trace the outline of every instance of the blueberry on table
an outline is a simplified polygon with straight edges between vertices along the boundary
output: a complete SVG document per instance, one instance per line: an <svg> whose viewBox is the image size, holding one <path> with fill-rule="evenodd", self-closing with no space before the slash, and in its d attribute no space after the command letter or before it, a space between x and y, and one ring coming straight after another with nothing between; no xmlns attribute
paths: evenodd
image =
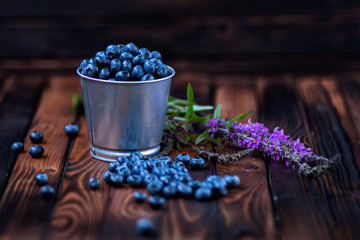
<svg viewBox="0 0 360 240"><path fill-rule="evenodd" d="M138 151L134 151L132 152L131 152L129 157L131 158L132 157L136 156L140 159L144 159L144 157L142 153Z"/></svg>
<svg viewBox="0 0 360 240"><path fill-rule="evenodd" d="M178 192L180 193L182 197L191 197L193 193L193 188L190 186L186 184L182 183L180 183L177 188Z"/></svg>
<svg viewBox="0 0 360 240"><path fill-rule="evenodd" d="M36 184L40 186L46 185L48 182L48 177L46 173L40 173L36 175L35 180Z"/></svg>
<svg viewBox="0 0 360 240"><path fill-rule="evenodd" d="M111 186L116 187L121 187L124 181L124 175L120 174L113 174L110 176L110 180L109 182Z"/></svg>
<svg viewBox="0 0 360 240"><path fill-rule="evenodd" d="M88 184L89 182L89 187L94 190L98 189L100 185L100 180L96 178L90 178Z"/></svg>
<svg viewBox="0 0 360 240"><path fill-rule="evenodd" d="M120 60L118 59L113 59L112 61L111 59L110 66L110 72L114 74L115 74L119 71L121 70L122 65Z"/></svg>
<svg viewBox="0 0 360 240"><path fill-rule="evenodd" d="M137 46L133 43L128 43L127 45L126 43L127 51L134 55L137 55L139 52L139 50Z"/></svg>
<svg viewBox="0 0 360 240"><path fill-rule="evenodd" d="M175 198L177 195L177 188L174 186L170 185L166 185L162 190L162 195L167 198Z"/></svg>
<svg viewBox="0 0 360 240"><path fill-rule="evenodd" d="M38 144L42 142L43 138L43 134L41 132L37 131L33 131L30 135L30 139L34 144Z"/></svg>
<svg viewBox="0 0 360 240"><path fill-rule="evenodd" d="M64 127L64 130L66 134L69 138L76 138L78 136L79 130L79 126L75 124L69 124Z"/></svg>
<svg viewBox="0 0 360 240"><path fill-rule="evenodd" d="M144 75L144 70L142 66L140 65L136 65L133 69L131 73L131 76L136 80L140 80Z"/></svg>
<svg viewBox="0 0 360 240"><path fill-rule="evenodd" d="M109 68L104 68L100 70L99 74L99 78L102 79L106 80L107 79L111 76L111 73Z"/></svg>
<svg viewBox="0 0 360 240"><path fill-rule="evenodd" d="M226 187L229 188L233 188L237 187L240 183L240 178L238 176L234 175L227 175L224 177L224 181L225 180L227 184Z"/></svg>
<svg viewBox="0 0 360 240"><path fill-rule="evenodd" d="M109 185L111 182L111 175L112 177L113 173L109 171L106 171L103 176L104 181L108 183Z"/></svg>
<svg viewBox="0 0 360 240"><path fill-rule="evenodd" d="M183 154L179 154L176 158L176 161L178 161L182 162L186 165L188 165L191 159L191 158L188 154L182 153Z"/></svg>
<svg viewBox="0 0 360 240"><path fill-rule="evenodd" d="M145 201L146 197L146 194L144 193L138 192L134 192L133 196L135 200L137 203L141 203Z"/></svg>
<svg viewBox="0 0 360 240"><path fill-rule="evenodd" d="M164 185L161 181L156 178L155 180L148 183L147 185L147 189L150 194L155 194L160 193Z"/></svg>
<svg viewBox="0 0 360 240"><path fill-rule="evenodd" d="M139 80L142 81L146 81L155 80L154 76L150 74L146 74Z"/></svg>
<svg viewBox="0 0 360 240"><path fill-rule="evenodd" d="M205 166L205 160L202 158L192 158L189 163L192 168L195 169L203 169Z"/></svg>
<svg viewBox="0 0 360 240"><path fill-rule="evenodd" d="M154 224L151 220L143 218L143 219L138 220L136 224L136 233L141 236L148 237L156 236L157 232L156 228Z"/></svg>
<svg viewBox="0 0 360 240"><path fill-rule="evenodd" d="M40 192L44 199L49 200L53 197L55 193L55 189L51 186L50 185L46 185L42 187L41 188Z"/></svg>
<svg viewBox="0 0 360 240"><path fill-rule="evenodd" d="M203 187L198 188L195 192L195 197L197 200L204 201L210 200L212 196L212 190L209 188Z"/></svg>
<svg viewBox="0 0 360 240"><path fill-rule="evenodd" d="M130 80L130 73L127 71L123 70L118 72L117 72L115 76L115 80L120 81L126 81Z"/></svg>
<svg viewBox="0 0 360 240"><path fill-rule="evenodd" d="M131 187L136 188L142 187L142 178L138 175L134 175L136 174L128 176L126 180L127 182Z"/></svg>
<svg viewBox="0 0 360 240"><path fill-rule="evenodd" d="M165 199L163 197L157 196L150 196L148 200L149 203L151 208L157 210L161 208L164 204L165 203Z"/></svg>
<svg viewBox="0 0 360 240"><path fill-rule="evenodd" d="M117 162L120 164L122 164L128 161L128 157L126 156L120 156L116 159L116 163Z"/></svg>
<svg viewBox="0 0 360 240"><path fill-rule="evenodd" d="M24 144L20 142L16 142L12 144L11 149L15 154L18 154L24 151Z"/></svg>
<svg viewBox="0 0 360 240"><path fill-rule="evenodd" d="M30 155L34 158L41 158L43 156L44 152L44 151L43 147L39 145L34 145L36 146L32 146L29 150Z"/></svg>

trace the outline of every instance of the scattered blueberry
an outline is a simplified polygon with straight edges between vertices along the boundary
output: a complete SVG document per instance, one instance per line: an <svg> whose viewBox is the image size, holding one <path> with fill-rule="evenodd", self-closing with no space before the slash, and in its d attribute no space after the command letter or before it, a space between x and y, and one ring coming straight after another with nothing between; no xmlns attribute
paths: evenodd
<svg viewBox="0 0 360 240"><path fill-rule="evenodd" d="M176 158L176 161L178 161L182 162L186 165L188 165L191 159L189 155L184 153L181 153L183 154L179 154Z"/></svg>
<svg viewBox="0 0 360 240"><path fill-rule="evenodd" d="M142 153L138 151L133 151L135 152L131 152L129 158L130 156L130 158L135 156L139 158L140 159L144 159L144 157Z"/></svg>
<svg viewBox="0 0 360 240"><path fill-rule="evenodd" d="M46 173L40 173L36 175L35 180L37 184L37 185L42 186L47 184L48 182L48 177Z"/></svg>
<svg viewBox="0 0 360 240"><path fill-rule="evenodd" d="M151 220L143 218L143 219L138 220L136 223L136 233L141 236L148 237L152 237L157 235L157 231L155 226L153 222Z"/></svg>
<svg viewBox="0 0 360 240"><path fill-rule="evenodd" d="M32 146L29 150L30 155L34 158L41 158L43 156L44 152L44 151L43 147L39 145L34 145L36 146Z"/></svg>
<svg viewBox="0 0 360 240"><path fill-rule="evenodd" d="M171 185L169 185L165 186L162 190L162 195L167 198L175 198L177 195L177 189L176 187Z"/></svg>
<svg viewBox="0 0 360 240"><path fill-rule="evenodd" d="M146 197L146 194L144 193L138 192L134 192L133 196L135 200L137 203L141 203L145 201Z"/></svg>
<svg viewBox="0 0 360 240"><path fill-rule="evenodd" d="M24 144L20 142L16 142L12 144L11 149L15 154L18 154L24 151Z"/></svg>
<svg viewBox="0 0 360 240"><path fill-rule="evenodd" d="M203 187L198 188L195 192L195 197L197 200L204 201L210 200L212 196L212 190L209 188Z"/></svg>
<svg viewBox="0 0 360 240"><path fill-rule="evenodd" d="M42 133L38 131L35 131L30 134L30 140L33 142L31 143L37 144L41 143L43 139L43 135Z"/></svg>
<svg viewBox="0 0 360 240"><path fill-rule="evenodd" d="M190 163L190 166L194 169L203 169L205 166L205 160L202 158L192 158L189 163Z"/></svg>
<svg viewBox="0 0 360 240"><path fill-rule="evenodd" d="M117 187L121 187L124 181L124 176L121 174L113 174L110 176L110 180L109 182L112 186Z"/></svg>
<svg viewBox="0 0 360 240"><path fill-rule="evenodd" d="M160 193L163 187L163 183L159 180L155 180L150 182L147 184L147 189L150 194L155 194Z"/></svg>
<svg viewBox="0 0 360 240"><path fill-rule="evenodd" d="M94 190L98 189L100 185L100 180L96 178L90 178L89 181L89 187Z"/></svg>
<svg viewBox="0 0 360 240"><path fill-rule="evenodd" d="M68 137L72 139L72 138L76 138L78 136L79 132L79 126L75 124L69 124L64 127L64 129L65 133Z"/></svg>
<svg viewBox="0 0 360 240"><path fill-rule="evenodd" d="M155 196L150 196L148 200L149 203L151 208L152 208L156 210L160 209L164 204L165 203L165 199L157 195Z"/></svg>
<svg viewBox="0 0 360 240"><path fill-rule="evenodd" d="M130 175L129 177L128 175L126 182L127 180L127 182L131 187L136 188L142 187L142 178L138 175Z"/></svg>
<svg viewBox="0 0 360 240"><path fill-rule="evenodd" d="M55 193L55 189L52 186L48 185L44 185L46 186L42 186L40 192L44 199L49 200L53 197Z"/></svg>
<svg viewBox="0 0 360 240"><path fill-rule="evenodd" d="M227 188L233 188L237 187L240 183L240 178L238 176L234 175L227 175L224 177L224 181L225 180L227 184Z"/></svg>

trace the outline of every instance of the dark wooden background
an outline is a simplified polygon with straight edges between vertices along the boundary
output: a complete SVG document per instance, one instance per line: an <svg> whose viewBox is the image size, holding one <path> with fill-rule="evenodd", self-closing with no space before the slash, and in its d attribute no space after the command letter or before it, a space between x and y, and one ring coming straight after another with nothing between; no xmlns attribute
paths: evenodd
<svg viewBox="0 0 360 240"><path fill-rule="evenodd" d="M209 71L230 73L296 72L341 72L358 71L360 64L360 1L352 0L255 0L251 1L209 0L190 1L186 0L151 0L120 1L110 0L96 1L82 0L78 1L12 0L2 0L0 4L0 71L15 71L28 68L57 70L61 61L62 70L73 71L73 67L83 58L88 58L109 44L131 42L161 51L169 62L175 61L185 64L187 69L205 72ZM47 68L43 62L28 61L43 59L52 60Z"/></svg>

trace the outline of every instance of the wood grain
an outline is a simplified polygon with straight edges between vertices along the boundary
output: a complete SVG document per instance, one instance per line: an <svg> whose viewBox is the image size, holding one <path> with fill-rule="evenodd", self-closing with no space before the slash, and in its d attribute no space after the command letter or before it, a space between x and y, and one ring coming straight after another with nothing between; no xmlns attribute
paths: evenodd
<svg viewBox="0 0 360 240"><path fill-rule="evenodd" d="M49 177L49 184L54 186L56 190L59 185L66 158L66 153L69 147L70 141L63 131L64 126L69 123L73 122L75 118L71 111L71 99L72 91L78 91L80 86L79 82L77 78L67 79L60 77L54 77L49 83L42 96L41 101L31 125L29 132L24 141L26 152L19 155L0 203L0 233L4 238L15 239L38 239L41 235L49 219L53 203L50 201L45 201L40 194L40 189L35 183L34 179L36 175L41 172L46 172ZM28 152L29 148L33 145L29 139L29 133L36 130L41 131L44 135L44 139L41 145L45 148L45 153L43 157L38 159L33 159Z"/></svg>
<svg viewBox="0 0 360 240"><path fill-rule="evenodd" d="M228 194L218 201L218 228L221 229L221 238L226 239L275 239L275 225L272 207L271 197L268 186L266 165L264 160L255 155L244 158L238 161L221 164L217 163L216 169L219 176L232 175L236 175L240 177L241 181L240 186L233 190L229 190ZM221 77L215 82L223 83L216 88L216 104L222 103L222 110L221 115L232 118L243 112L247 112L251 111L251 118L254 123L257 118L257 111L256 92L254 80L248 77L239 77ZM236 152L235 148L228 146L223 150L217 149L218 153L231 152ZM246 170L255 167L256 169L249 171Z"/></svg>
<svg viewBox="0 0 360 240"><path fill-rule="evenodd" d="M91 156L85 117L83 115L80 120L81 131L79 135L76 139L72 148L65 168L58 199L53 210L50 223L45 229L44 239L52 238L59 239L98 239L99 229L102 225L104 210L108 201L109 195L109 187L102 179L103 174L107 169L108 163L96 159ZM98 178L101 183L99 190L91 190L88 184L89 179L93 177Z"/></svg>
<svg viewBox="0 0 360 240"><path fill-rule="evenodd" d="M2 83L2 86L0 94L0 170L0 200L16 160L16 156L10 151L12 143L18 141L22 142L37 106L38 100L40 99L43 86L43 79L37 76L31 77L19 77L11 76L6 78Z"/></svg>

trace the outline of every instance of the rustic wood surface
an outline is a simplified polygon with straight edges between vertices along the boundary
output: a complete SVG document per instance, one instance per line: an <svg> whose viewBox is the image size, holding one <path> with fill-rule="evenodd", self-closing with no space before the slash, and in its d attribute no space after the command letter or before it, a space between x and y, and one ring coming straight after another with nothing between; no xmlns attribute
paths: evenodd
<svg viewBox="0 0 360 240"><path fill-rule="evenodd" d="M203 104L222 104L222 115L231 118L242 112L251 111L250 117L252 121L262 121L269 129L279 126L294 138L300 138L318 154L330 157L340 152L341 158L330 173L314 178L300 176L282 163L262 158L255 153L237 162L229 162L224 164L209 162L203 171L190 170L194 178L202 180L211 174L235 174L241 177L241 186L232 190L223 198L204 203L189 199L167 200L164 209L154 210L146 203L138 204L131 197L135 190L128 187L111 188L101 178L107 167L107 163L93 159L90 155L85 116L75 116L71 111L71 96L81 92L80 84L77 76L73 74L35 74L31 77L23 73L9 75L5 72L1 77L0 100L0 154L1 158L0 199L0 239L136 239L135 224L139 218L146 217L153 220L159 231L158 239L358 239L360 232L358 225L360 218L360 151L360 108L358 104L360 97L360 76L356 74L340 75L222 75L180 70L172 82L171 95L184 98L188 81L193 85L196 102ZM38 172L46 172L56 190L56 197L50 201L43 200L33 179ZM43 131L45 154L43 158L33 160L27 151L32 144L29 139L29 133L35 130ZM63 126L76 121L81 127L80 135L74 140L69 140L63 132ZM13 141L24 141L26 150L17 157L11 153L10 146ZM89 177L97 177L101 179L100 189L93 191L88 188ZM219 153L236 151L228 145L225 149L213 149ZM175 150L170 155L174 160L179 151ZM191 149L183 149L193 155Z"/></svg>

